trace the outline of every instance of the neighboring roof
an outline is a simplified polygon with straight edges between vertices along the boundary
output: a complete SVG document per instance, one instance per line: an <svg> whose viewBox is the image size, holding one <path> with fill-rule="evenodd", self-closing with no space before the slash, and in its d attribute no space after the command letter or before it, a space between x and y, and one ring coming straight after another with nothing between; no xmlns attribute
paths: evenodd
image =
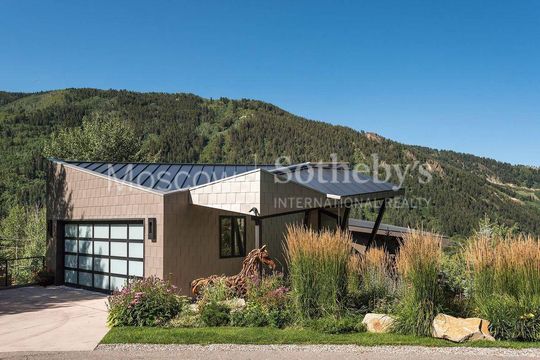
<svg viewBox="0 0 540 360"><path fill-rule="evenodd" d="M186 190L259 169L275 174L283 180L294 182L326 195L328 198L337 199L362 196L372 199L387 198L403 194L403 190L390 183L380 181L376 182L370 177L350 169L349 165L345 163L302 163L285 167L274 165L244 165L222 164L185 164L163 163L119 163L67 161L52 159L52 161L63 164L67 164L101 176L110 177L129 184L164 193L181 190Z"/></svg>
<svg viewBox="0 0 540 360"><path fill-rule="evenodd" d="M374 228L375 222L366 220L354 219L350 218L348 221L349 230L354 232L358 232L371 233L373 228ZM408 228L385 224L381 223L378 230L377 234L382 235L399 236L412 231L412 229Z"/></svg>
<svg viewBox="0 0 540 360"><path fill-rule="evenodd" d="M401 237L405 234L416 230L409 228L386 224L381 223L378 230L377 235L383 235L397 237ZM354 232L371 233L374 227L375 223L374 221L356 219L348 218L348 227L350 231ZM446 243L448 237L442 236L444 244Z"/></svg>

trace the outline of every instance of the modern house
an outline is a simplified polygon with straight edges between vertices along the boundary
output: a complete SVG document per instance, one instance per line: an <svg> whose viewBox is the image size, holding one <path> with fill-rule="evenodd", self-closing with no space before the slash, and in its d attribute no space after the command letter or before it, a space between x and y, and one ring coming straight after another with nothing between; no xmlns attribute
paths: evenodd
<svg viewBox="0 0 540 360"><path fill-rule="evenodd" d="M49 171L47 212L49 248L48 253L48 267L55 272L57 283L104 291L119 289L129 277L156 276L169 279L185 293L189 293L189 283L196 278L213 274L233 274L239 271L244 256L255 247L266 245L272 257L283 266L285 262L282 245L287 224L300 223L313 228L336 227L346 228L351 202L378 201L383 205L372 230L373 234L377 232L387 199L403 194L403 190L389 183L378 182L349 168L345 163L305 163L285 167L272 165L246 165L74 162L52 159Z"/></svg>

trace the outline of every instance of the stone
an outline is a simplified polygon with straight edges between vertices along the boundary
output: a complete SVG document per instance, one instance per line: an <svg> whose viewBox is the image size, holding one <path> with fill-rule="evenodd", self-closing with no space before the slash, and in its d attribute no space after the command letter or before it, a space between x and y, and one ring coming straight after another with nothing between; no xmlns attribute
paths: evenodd
<svg viewBox="0 0 540 360"><path fill-rule="evenodd" d="M246 303L244 299L242 298L233 298L233 299L222 301L219 303L225 305L231 309L231 311L238 311L243 309L246 307Z"/></svg>
<svg viewBox="0 0 540 360"><path fill-rule="evenodd" d="M195 313L199 313L199 305L196 303L192 303L194 304L189 304L188 308L190 312Z"/></svg>
<svg viewBox="0 0 540 360"><path fill-rule="evenodd" d="M495 340L489 332L489 321L479 318L458 318L441 313L436 316L432 324L432 337L444 339L454 342L459 343L466 341L471 341L484 340L493 341Z"/></svg>
<svg viewBox="0 0 540 360"><path fill-rule="evenodd" d="M361 323L365 325L368 332L377 333L386 333L391 331L395 321L395 319L389 315L385 314L367 313Z"/></svg>

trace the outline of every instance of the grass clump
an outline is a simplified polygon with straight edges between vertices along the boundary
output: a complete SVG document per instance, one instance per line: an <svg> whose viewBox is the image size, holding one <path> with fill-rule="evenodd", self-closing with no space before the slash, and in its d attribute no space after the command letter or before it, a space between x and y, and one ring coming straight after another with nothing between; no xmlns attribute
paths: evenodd
<svg viewBox="0 0 540 360"><path fill-rule="evenodd" d="M504 236L495 236L484 233L478 233L473 237L465 250L469 273L472 283L472 298L475 314L491 321L492 332L495 337L512 340L540 340L540 245L538 240L530 236L508 234Z"/></svg>
<svg viewBox="0 0 540 360"><path fill-rule="evenodd" d="M302 319L310 319L319 317L325 314L338 314L342 309L342 305L346 294L347 282L347 266L351 249L351 236L348 232L324 230L319 233L301 226L288 226L285 243L293 301L297 312Z"/></svg>
<svg viewBox="0 0 540 360"><path fill-rule="evenodd" d="M363 254L357 254L351 255L348 265L348 291L350 301L355 308L359 309L363 312L371 312L386 309L392 302L394 298L396 290L396 286L395 265L388 252L383 248L370 248Z"/></svg>
<svg viewBox="0 0 540 360"><path fill-rule="evenodd" d="M429 336L431 332L431 325L434 318L441 309L442 305L442 290L438 281L439 273L441 269L442 247L442 239L439 235L417 231L413 231L406 234L396 260L397 269L401 279L400 300L396 309L396 320L395 330L400 333L421 336Z"/></svg>

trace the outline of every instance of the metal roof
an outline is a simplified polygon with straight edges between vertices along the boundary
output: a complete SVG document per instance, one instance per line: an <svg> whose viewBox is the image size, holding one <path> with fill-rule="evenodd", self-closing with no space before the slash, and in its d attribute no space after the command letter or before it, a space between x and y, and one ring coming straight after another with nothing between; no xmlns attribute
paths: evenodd
<svg viewBox="0 0 540 360"><path fill-rule="evenodd" d="M65 163L106 176L151 189L166 192L187 189L198 186L257 169L262 169L271 170L277 167L274 165L241 165L219 164L177 164L155 163L116 163L94 162L84 162L62 161Z"/></svg>
<svg viewBox="0 0 540 360"><path fill-rule="evenodd" d="M376 198L390 197L402 194L403 190L390 183L375 180L370 177L350 169L348 165L343 163L305 163L287 166L267 165L200 164L148 163L118 163L66 161L51 159L55 161L67 164L95 173L149 189L164 192L169 192L179 190L185 190L258 169L262 169L273 173L284 179L307 187L333 198L364 196Z"/></svg>
<svg viewBox="0 0 540 360"><path fill-rule="evenodd" d="M403 190L391 183L380 181L376 181L371 177L354 170L350 169L348 165L342 164L335 166L328 164L317 164L305 163L307 164L293 165L284 169L279 169L273 171L275 173L294 182L302 184L308 187L336 198L357 196L373 194L393 193L394 196L402 194Z"/></svg>

